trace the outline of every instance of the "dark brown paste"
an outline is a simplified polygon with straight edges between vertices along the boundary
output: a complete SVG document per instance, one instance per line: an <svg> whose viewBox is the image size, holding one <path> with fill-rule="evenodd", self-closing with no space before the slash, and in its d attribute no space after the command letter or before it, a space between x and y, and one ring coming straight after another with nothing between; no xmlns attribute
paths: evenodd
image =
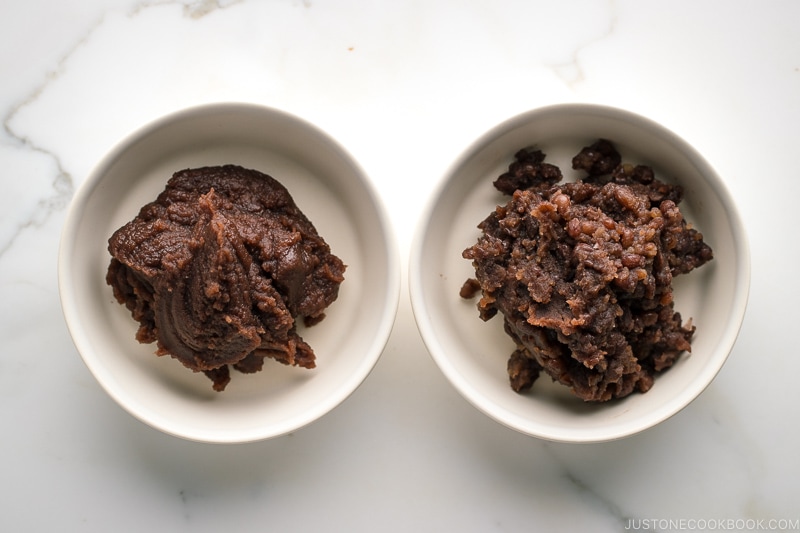
<svg viewBox="0 0 800 533"><path fill-rule="evenodd" d="M656 374L669 368L689 346L696 327L674 310L672 277L689 272L712 259L712 251L699 232L686 222L678 206L683 196L683 188L658 181L649 166L625 164L611 142L601 139L574 156L571 166L588 174L581 181L563 184L560 168L544 162L545 156L540 150L521 150L507 171L494 182L495 188L512 197L506 205L499 206L478 227L483 231L476 244L464 250L463 257L472 261L478 280L469 280L461 290L463 298L482 292L478 307L481 319L488 320L500 311L504 318L504 329L517 345L507 364L511 388L519 393L530 388L542 372L571 389L574 394L585 401L604 401L651 389Z"/></svg>
<svg viewBox="0 0 800 533"><path fill-rule="evenodd" d="M203 372L213 381L213 389L223 391L230 379L230 366L244 373L261 371L265 357L285 364L315 368L315 352L297 333L295 319L301 316L308 326L324 319L324 310L337 298L345 267L294 202L288 191L275 179L257 171L231 165L184 170L175 173L157 199L141 208L138 216L111 235L108 248L112 257L106 278L117 300L128 308L140 325L136 337L140 343L157 343L157 355L169 354L193 371Z"/></svg>

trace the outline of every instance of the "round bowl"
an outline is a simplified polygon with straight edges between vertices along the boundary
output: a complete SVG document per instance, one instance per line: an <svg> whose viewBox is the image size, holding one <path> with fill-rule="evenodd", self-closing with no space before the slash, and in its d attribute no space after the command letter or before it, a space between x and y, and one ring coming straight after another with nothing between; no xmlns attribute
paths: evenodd
<svg viewBox="0 0 800 533"><path fill-rule="evenodd" d="M733 346L743 320L749 289L749 255L745 232L733 202L721 178L699 153L675 134L652 121L626 111L597 105L565 104L533 110L514 117L495 127L467 148L446 173L422 217L413 241L409 266L409 287L413 311L422 337L434 361L454 387L478 409L498 422L528 435L559 442L602 442L629 436L660 423L684 408L710 384L725 362ZM703 233L705 241L713 248L715 259L694 272L675 278L675 307L686 321L690 316L696 327L691 353L683 354L673 367L657 376L650 391L603 403L584 402L543 374L524 395L511 391L505 365L515 345L503 331L502 316L483 322L478 316L476 301L461 298L458 291L465 280L476 275L470 261L462 258L462 251L475 243L480 233L476 225L509 198L496 191L491 182L507 169L518 149L534 146L543 150L549 162L561 167L567 181L572 178L571 157L600 137L614 142L625 162L650 164L660 180L683 185L686 196L680 207L687 220Z"/></svg>
<svg viewBox="0 0 800 533"><path fill-rule="evenodd" d="M277 110L255 105L231 103L193 107L159 119L122 141L96 168L78 190L68 210L59 252L59 288L65 319L77 349L96 380L115 401L136 418L164 432L194 441L228 443L262 440L292 432L320 418L346 399L370 373L388 340L398 306L400 287L400 263L388 218L364 171L338 143L310 123ZM267 358L263 371L247 375L234 371L225 392L213 392L210 380L201 373L193 373L171 357L156 357L154 344L140 344L134 339L138 325L124 306L117 303L104 277L111 257L106 247L111 233L134 217L143 205L155 199L174 172L180 169L233 163L269 174L283 184L323 237L348 267L336 301L326 311L326 319L312 327L297 326L300 334L316 352L317 368L311 370L286 366Z"/></svg>

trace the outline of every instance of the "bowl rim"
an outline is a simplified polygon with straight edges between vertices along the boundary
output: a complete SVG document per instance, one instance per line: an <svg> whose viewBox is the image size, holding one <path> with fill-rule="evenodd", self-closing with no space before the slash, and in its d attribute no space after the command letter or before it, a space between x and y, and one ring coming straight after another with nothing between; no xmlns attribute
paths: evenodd
<svg viewBox="0 0 800 533"><path fill-rule="evenodd" d="M422 210L411 243L408 272L408 287L412 311L424 344L436 365L457 392L475 408L502 425L524 434L549 441L571 443L591 443L612 441L632 436L655 426L677 414L694 401L711 384L726 362L741 330L745 315L750 291L751 270L750 249L746 229L728 187L714 168L692 145L667 127L643 115L614 106L590 103L566 102L529 109L511 116L493 126L465 147L439 178ZM680 394L681 401L673 401L638 424L630 424L602 434L566 434L557 428L540 425L532 428L519 416L484 398L478 390L455 369L448 355L440 345L432 323L424 287L424 265L428 232L438 202L464 165L503 134L523 125L544 117L563 114L593 115L632 122L653 132L661 139L676 147L694 163L714 188L727 212L734 246L736 263L736 282L734 300L727 327L720 339L725 340L725 354L717 367L712 369L701 384L689 393Z"/></svg>
<svg viewBox="0 0 800 533"><path fill-rule="evenodd" d="M65 219L60 233L57 260L57 283L62 312L68 331L81 359L100 386L118 405L135 418L149 426L173 436L192 441L225 444L233 444L260 441L285 435L308 425L323 417L342 403L358 389L373 370L385 349L396 319L401 291L401 259L392 223L383 200L362 165L338 140L311 121L278 108L249 102L225 101L194 105L165 114L147 122L121 138L99 161L76 189L66 211ZM82 215L94 192L114 163L139 141L170 125L199 116L216 113L254 113L292 122L300 128L329 145L333 151L345 161L374 207L383 242L381 249L386 264L384 300L380 320L356 373L349 375L331 395L313 409L265 427L239 431L234 435L218 434L212 431L194 431L178 430L163 417L156 419L146 416L109 382L113 379L94 358L87 359L85 354L93 352L87 331L81 322L77 302L79 296L70 283L75 276L70 255L73 250Z"/></svg>

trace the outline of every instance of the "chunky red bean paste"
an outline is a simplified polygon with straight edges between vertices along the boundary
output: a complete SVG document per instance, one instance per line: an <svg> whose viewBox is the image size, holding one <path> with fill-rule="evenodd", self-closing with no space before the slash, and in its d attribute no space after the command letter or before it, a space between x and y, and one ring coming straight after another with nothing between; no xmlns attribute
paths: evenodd
<svg viewBox="0 0 800 533"><path fill-rule="evenodd" d="M142 343L157 343L156 355L170 355L193 371L206 373L216 391L223 391L230 380L229 366L248 374L262 369L265 358L310 369L316 367L314 350L297 334L295 319L301 316L307 326L324 319L324 310L337 298L345 267L294 202L288 191L275 179L257 171L231 165L183 170L174 174L156 200L142 207L137 216L111 235L108 248L112 257L106 278L117 300L128 308L140 326L135 338Z"/></svg>
<svg viewBox="0 0 800 533"><path fill-rule="evenodd" d="M691 350L690 342L695 330L690 320L685 324L673 306L672 277L690 272L712 259L712 251L698 231L685 221L678 206L683 197L683 188L658 181L649 166L625 164L610 141L602 140L582 149L572 160L573 168L587 173L583 180L563 184L560 168L544 162L545 154L538 150L520 150L507 171L494 182L495 188L512 197L477 226L483 231L476 244L464 250L463 257L472 261L477 276L463 285L460 296L468 299L482 292L478 307L480 317L487 321L499 312L503 315L505 332L517 343L507 365L511 388L519 393L530 388L542 372L566 386L582 400L600 402L624 397L635 391L646 392L653 386L655 375L671 367L681 353Z"/></svg>

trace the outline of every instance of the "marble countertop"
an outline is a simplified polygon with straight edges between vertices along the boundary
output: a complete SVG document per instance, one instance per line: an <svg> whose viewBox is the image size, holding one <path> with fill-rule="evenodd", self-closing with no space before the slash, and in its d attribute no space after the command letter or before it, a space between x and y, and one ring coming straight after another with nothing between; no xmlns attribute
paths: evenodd
<svg viewBox="0 0 800 533"><path fill-rule="evenodd" d="M0 507L4 531L441 531L800 530L800 388L795 384L798 281L794 278L800 253L792 238L794 201L800 194L796 155L800 117L800 2L772 0L762 2L512 1L359 2L355 0L197 1L87 0L80 2L4 2L0 24L2 214L0 228L0 406L4 489ZM621 441L590 445L557 444L523 436L485 417L456 393L429 357L417 332L404 283L395 329L374 372L348 400L316 423L282 438L236 446L199 444L164 435L129 416L95 382L71 342L60 309L56 273L59 234L71 196L103 155L126 135L159 116L191 105L221 101L254 102L280 108L310 120L339 140L365 168L388 207L405 263L421 204L457 153L490 127L520 111L558 102L591 102L623 107L657 120L692 143L722 175L739 207L751 239L753 277L748 313L728 364L699 399L660 426Z"/></svg>

